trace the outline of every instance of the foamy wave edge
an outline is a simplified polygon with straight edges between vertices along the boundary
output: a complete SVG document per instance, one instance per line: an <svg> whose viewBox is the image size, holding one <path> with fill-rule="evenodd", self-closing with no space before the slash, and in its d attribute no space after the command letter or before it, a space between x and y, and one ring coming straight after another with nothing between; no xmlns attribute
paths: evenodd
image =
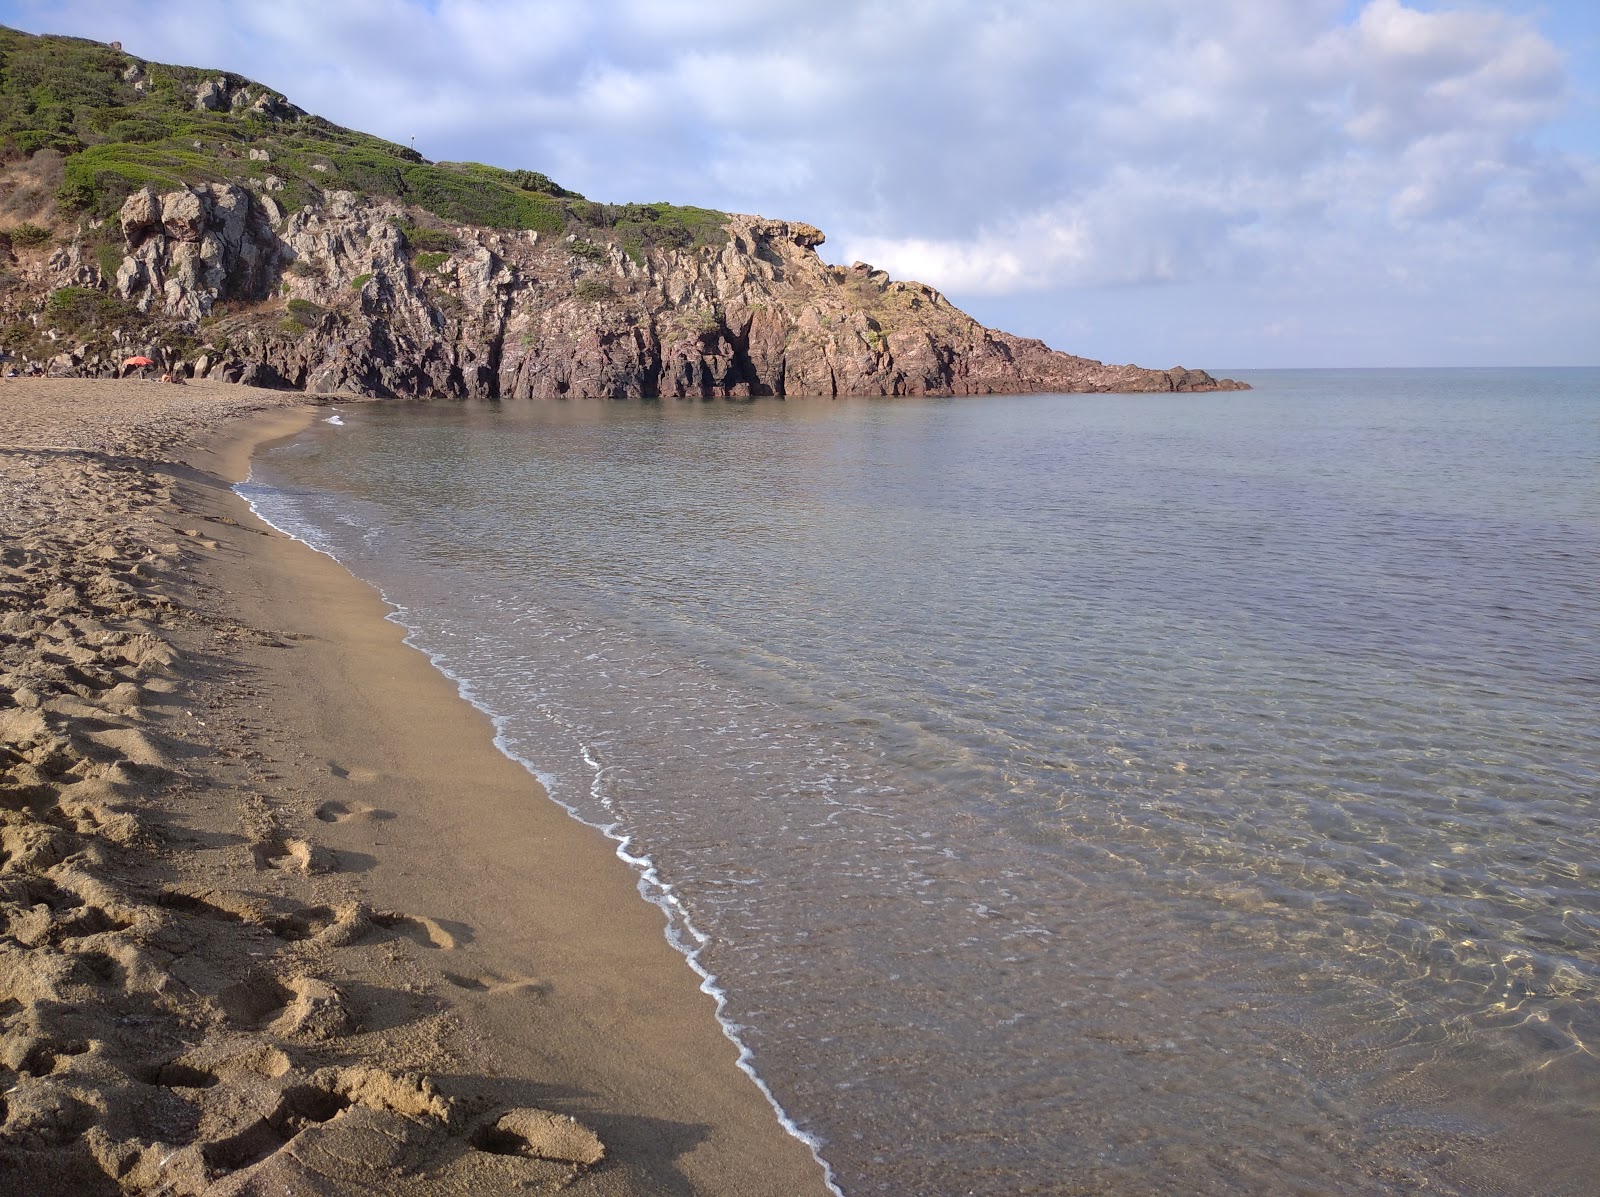
<svg viewBox="0 0 1600 1197"><path fill-rule="evenodd" d="M548 798L579 823L597 830L614 843L616 856L637 872L639 894L666 915L665 938L684 958L701 981L699 990L713 998L718 1026L738 1051L737 1067L751 1080L771 1107L784 1131L806 1146L823 1173L825 1186L836 1197L846 1197L831 1165L822 1153L824 1141L797 1125L756 1069L754 1053L741 1037L742 1027L727 1015L728 996L715 975L701 963L701 953L711 938L697 928L671 884L661 878L651 857L630 853L631 836L620 830L617 822L602 824L588 819L556 792L561 780L512 750L504 731L508 717L494 711L478 698L469 681L448 669L441 657L418 642L419 628L406 620L409 609L391 599L383 589L373 584L383 602L392 609L385 618L405 630L404 643L427 657L432 667L454 684L461 698L488 717L495 731L493 743L501 753L528 771L541 785ZM258 519L280 533L337 563L354 577L358 576L330 549L273 519L257 500L266 497L267 485L256 480L253 467L245 480L232 488ZM604 768L594 757L590 744L578 740L580 752L592 771L590 794L603 805L609 805L597 791Z"/></svg>

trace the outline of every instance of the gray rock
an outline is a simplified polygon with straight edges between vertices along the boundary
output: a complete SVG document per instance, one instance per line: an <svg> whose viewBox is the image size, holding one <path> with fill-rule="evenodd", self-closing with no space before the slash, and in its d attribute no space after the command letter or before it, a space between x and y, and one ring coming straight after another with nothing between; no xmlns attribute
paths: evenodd
<svg viewBox="0 0 1600 1197"><path fill-rule="evenodd" d="M160 209L162 230L167 236L179 241L199 242L208 212L200 194L186 190L169 193L162 197Z"/></svg>
<svg viewBox="0 0 1600 1197"><path fill-rule="evenodd" d="M1037 391L1157 391L1230 389L1202 372L1113 366L1053 351L1042 343L983 328L922 283L898 282L864 262L847 269L828 265L815 252L824 235L809 224L730 216L723 245L647 250L636 263L610 244L602 262L576 261L565 238L466 228L453 230L461 244L433 271L420 271L397 226L418 220L415 209L337 189L290 214L272 195L218 182L160 194L148 186L127 198L119 218L130 251L117 272L117 293L151 316L192 323L231 299L254 305L287 291L327 312L311 331L289 331L261 308L250 318L228 320L228 359L196 363L198 374L266 385L371 395L530 398L577 396L741 397L767 394L866 395L980 394ZM51 256L51 286L72 285L81 273L97 281L97 268L69 245ZM611 292L604 302L576 300L579 283Z"/></svg>
<svg viewBox="0 0 1600 1197"><path fill-rule="evenodd" d="M227 106L227 92L224 80L216 79L201 84L195 91L196 110L217 111Z"/></svg>
<svg viewBox="0 0 1600 1197"><path fill-rule="evenodd" d="M136 247L152 233L160 231L162 220L160 202L153 186L148 184L125 199L120 214L120 223L129 249Z"/></svg>

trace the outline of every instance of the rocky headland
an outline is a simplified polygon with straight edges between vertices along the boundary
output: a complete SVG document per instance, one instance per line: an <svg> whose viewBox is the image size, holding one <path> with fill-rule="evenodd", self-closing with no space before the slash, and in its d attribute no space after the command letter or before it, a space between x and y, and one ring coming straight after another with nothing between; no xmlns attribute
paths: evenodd
<svg viewBox="0 0 1600 1197"><path fill-rule="evenodd" d="M1197 370L1106 365L980 325L928 285L895 280L867 264L830 265L816 253L825 236L812 225L663 204L596 205L534 172L425 161L411 151L313 118L273 91L235 76L143 62L113 46L5 32L0 47L0 261L0 332L6 350L57 375L111 376L129 354L145 354L175 372L271 387L389 397L531 398L960 395L1073 391L1163 392L1243 389ZM9 95L18 76L56 86L64 98L49 121L35 99Z"/></svg>

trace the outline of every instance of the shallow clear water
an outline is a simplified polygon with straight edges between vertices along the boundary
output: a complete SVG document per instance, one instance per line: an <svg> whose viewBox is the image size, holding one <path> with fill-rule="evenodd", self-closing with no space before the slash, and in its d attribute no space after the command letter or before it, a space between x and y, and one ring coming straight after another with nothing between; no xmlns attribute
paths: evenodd
<svg viewBox="0 0 1600 1197"><path fill-rule="evenodd" d="M362 405L259 458L248 494L264 514L380 586L421 646L498 720L505 748L545 776L554 797L650 862L644 886L726 996L726 1013L779 1104L813 1136L846 1193L1375 1193L1396 1191L1586 1193L1600 1169L1600 731L1600 370L1260 372L1248 394L822 402Z"/></svg>

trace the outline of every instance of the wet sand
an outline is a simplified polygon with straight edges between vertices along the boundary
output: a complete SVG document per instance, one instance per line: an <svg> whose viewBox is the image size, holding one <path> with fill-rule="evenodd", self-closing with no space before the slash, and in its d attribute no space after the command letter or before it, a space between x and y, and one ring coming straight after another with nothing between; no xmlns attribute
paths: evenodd
<svg viewBox="0 0 1600 1197"><path fill-rule="evenodd" d="M246 472L249 449L317 418L304 397L215 384L6 380L0 384L0 1106L0 1174L14 1191L105 1193L383 1193L824 1194L821 1170L743 1074L704 994L609 843L546 800L533 777L493 748L492 728L388 621L379 596L332 561L258 523L229 487Z"/></svg>

